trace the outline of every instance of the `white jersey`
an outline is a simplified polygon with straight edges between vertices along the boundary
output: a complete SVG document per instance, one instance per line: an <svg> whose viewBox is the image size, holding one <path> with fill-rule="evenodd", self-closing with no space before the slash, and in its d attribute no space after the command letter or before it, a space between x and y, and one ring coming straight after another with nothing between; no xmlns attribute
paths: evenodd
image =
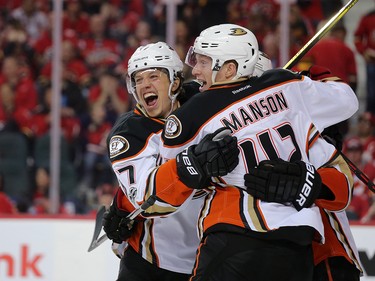
<svg viewBox="0 0 375 281"><path fill-rule="evenodd" d="M261 160L281 158L288 161L304 160L319 168L333 161L337 155L335 147L320 138L320 133L324 128L350 118L358 110L358 101L355 94L347 84L338 82L318 82L286 70L272 70L264 73L261 77L243 81L214 85L207 91L194 97L168 117L163 136L163 146L159 149L163 158L172 159L183 149L198 142L206 135L223 126L229 127L238 140L240 155L239 165L230 173L222 178L229 187L217 188L207 196L199 226L204 232L218 224L230 224L249 229L256 232L268 232L282 227L297 226L309 226L315 229L324 237L323 226L318 207L305 208L298 212L292 205L263 202L254 198L239 188L244 188L243 175L248 172L248 167L255 167ZM338 170L344 169L347 175L348 165L330 164ZM347 189L351 189L351 183L348 178Z"/></svg>
<svg viewBox="0 0 375 281"><path fill-rule="evenodd" d="M153 181L150 181L149 175L159 163L160 136L164 124L162 120L149 118L137 109L132 112L126 114L120 118L112 130L109 139L109 153L113 168L126 199L132 204L123 204L120 208L130 212L144 201L152 190ZM140 222L128 242L143 258L161 268L175 272L190 274L194 264L196 251L199 241L197 233L197 226L198 214L203 202L201 198L195 197L186 204L186 210L181 210L173 216L145 220Z"/></svg>

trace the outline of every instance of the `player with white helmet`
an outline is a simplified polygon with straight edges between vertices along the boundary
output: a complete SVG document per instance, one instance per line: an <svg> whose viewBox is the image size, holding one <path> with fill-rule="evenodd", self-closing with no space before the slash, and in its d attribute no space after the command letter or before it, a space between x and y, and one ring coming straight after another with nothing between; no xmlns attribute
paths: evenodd
<svg viewBox="0 0 375 281"><path fill-rule="evenodd" d="M351 232L349 222L345 210L336 212L336 209L326 205L324 210L322 207L321 211L324 227L324 233L327 241L323 244L313 242L314 262L314 281L326 280L339 281L359 281L360 276L364 273L360 262L359 255L353 236ZM272 69L272 65L266 53L260 52L258 62L255 67L254 76L261 76L263 72ZM330 130L325 130L321 133L323 137L327 136L335 138L334 136L329 136ZM339 198L341 194L335 194L334 198ZM341 189L337 189L336 191L340 193ZM338 225L342 226L339 228L335 227Z"/></svg>
<svg viewBox="0 0 375 281"><path fill-rule="evenodd" d="M161 162L159 155L160 137L166 117L191 95L185 90L195 86L183 84L182 62L175 51L164 42L158 42L139 47L128 61L127 87L137 102L135 109L124 114L117 120L108 137L108 154L111 161L113 170L117 177L120 187L108 211L104 217L103 224L106 235L118 245L126 240L127 246L123 253L117 253L121 256L120 269L117 280L150 281L158 280L171 281L187 281L192 271L196 251L199 241L196 228L198 216L203 200L200 196L194 196L185 209L180 211L172 216L152 219L139 218L130 224L125 218L128 214L141 205L152 192L156 183L155 173ZM179 179L175 172L171 178L161 183L164 187ZM169 213L171 209L164 206L156 211L162 215L165 210ZM192 93L199 92L196 86ZM237 149L236 142L233 147Z"/></svg>
<svg viewBox="0 0 375 281"><path fill-rule="evenodd" d="M183 64L177 53L169 46L163 42L158 42L139 47L128 61L128 71L126 79L128 91L133 95L135 99L146 111L150 117L166 117L172 110L176 109L177 105L176 100L182 86L183 78ZM141 87L144 82L148 82L144 80L148 78L150 82L158 80L163 73L166 74L170 84L164 84L168 87L166 96L160 95L156 92L152 93L141 93ZM160 108L155 106L156 100L159 104ZM157 109L155 113L155 108Z"/></svg>
<svg viewBox="0 0 375 281"><path fill-rule="evenodd" d="M253 33L249 32L245 29L233 24L227 24L223 25L219 25L208 28L202 32L195 40L194 45L189 50L184 62L193 68L197 63L201 63L207 66L207 61L198 62L203 56L210 59L212 63L209 68L205 68L205 71L209 71L209 75L199 78L198 80L203 86L199 89L202 91L206 90L216 80L218 72L224 65L227 61L235 61L237 65L236 74L230 79L235 80L241 77L248 77L254 74L253 73L259 56L258 43L256 38Z"/></svg>
<svg viewBox="0 0 375 281"><path fill-rule="evenodd" d="M234 24L221 24L207 29L200 34L186 60L193 68L192 73L202 84L203 93L192 97L187 104L173 112L167 119L163 134L163 145L160 149L161 156L166 159L176 159L178 179L194 190L209 189L200 216L198 225L202 238L191 280L265 280L269 281L278 280L312 280L313 272L312 240L324 242L323 225L319 209L315 204L330 204L330 190L340 188L342 192L340 198L335 198L337 211L345 208L350 200L352 177L346 163L331 144L319 137L319 132L331 125L351 117L358 108L358 100L350 87L331 75L322 76L322 81L313 81L308 77L282 69L267 71L259 76L255 69L259 56L258 44L250 30ZM197 157L194 146L214 131L223 126L229 128L232 136L237 138L240 151L238 166L228 174L219 178L211 178L217 183L207 182L204 171L195 166ZM186 199L186 190L176 184L174 195L168 194L173 202L180 202ZM167 204L169 199L165 196L162 203ZM194 111L200 114L190 114Z"/></svg>

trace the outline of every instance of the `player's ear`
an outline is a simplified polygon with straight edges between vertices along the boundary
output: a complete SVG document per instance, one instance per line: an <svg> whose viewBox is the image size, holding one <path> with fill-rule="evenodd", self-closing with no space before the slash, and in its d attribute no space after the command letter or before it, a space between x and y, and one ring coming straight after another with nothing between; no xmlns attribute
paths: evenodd
<svg viewBox="0 0 375 281"><path fill-rule="evenodd" d="M237 72L237 65L233 62L228 62L226 65L226 70L225 74L226 78L230 78L235 76Z"/></svg>
<svg viewBox="0 0 375 281"><path fill-rule="evenodd" d="M172 84L172 89L171 87L172 92L176 91L179 87L181 82L180 78L177 77L177 79L176 77Z"/></svg>

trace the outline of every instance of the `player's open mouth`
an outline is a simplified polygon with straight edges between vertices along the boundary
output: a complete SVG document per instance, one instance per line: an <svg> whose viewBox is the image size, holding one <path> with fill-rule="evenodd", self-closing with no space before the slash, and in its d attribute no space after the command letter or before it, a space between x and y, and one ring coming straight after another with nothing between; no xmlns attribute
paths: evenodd
<svg viewBox="0 0 375 281"><path fill-rule="evenodd" d="M200 84L200 87L202 87L206 84L207 84L205 81L201 80L196 80L196 82Z"/></svg>
<svg viewBox="0 0 375 281"><path fill-rule="evenodd" d="M207 82L203 80L198 80L197 78L196 82L199 83L200 87L199 88L200 91L202 91L203 87L208 84L207 83Z"/></svg>
<svg viewBox="0 0 375 281"><path fill-rule="evenodd" d="M147 106L151 106L150 107L155 105L157 101L158 97L156 94L152 93L148 93L144 95L144 99Z"/></svg>

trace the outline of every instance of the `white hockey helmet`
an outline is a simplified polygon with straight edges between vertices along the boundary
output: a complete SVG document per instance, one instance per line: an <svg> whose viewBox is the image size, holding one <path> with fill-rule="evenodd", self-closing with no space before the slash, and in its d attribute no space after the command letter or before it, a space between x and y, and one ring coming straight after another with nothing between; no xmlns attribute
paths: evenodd
<svg viewBox="0 0 375 281"><path fill-rule="evenodd" d="M137 99L136 95L134 78L134 74L139 71L148 69L153 68L159 68L166 69L168 72L170 82L172 83L178 75L182 75L183 67L183 63L178 55L175 50L165 43L163 42L157 42L138 47L131 57L128 62L128 68L127 77L126 81L128 90ZM173 94L169 93L171 99ZM172 97L175 98L176 95Z"/></svg>
<svg viewBox="0 0 375 281"><path fill-rule="evenodd" d="M268 56L263 52L261 51L259 51L259 55L257 63L256 63L254 71L253 76L260 76L266 71L272 69L272 63Z"/></svg>
<svg viewBox="0 0 375 281"><path fill-rule="evenodd" d="M235 60L238 65L237 74L235 78L252 76L253 74L256 62L257 64L259 53L258 43L254 34L248 29L235 24L220 24L208 28L200 33L199 37L197 37L186 58L185 63L193 67L195 64L195 54L199 54L207 56L212 59L212 71L218 71L226 61Z"/></svg>

